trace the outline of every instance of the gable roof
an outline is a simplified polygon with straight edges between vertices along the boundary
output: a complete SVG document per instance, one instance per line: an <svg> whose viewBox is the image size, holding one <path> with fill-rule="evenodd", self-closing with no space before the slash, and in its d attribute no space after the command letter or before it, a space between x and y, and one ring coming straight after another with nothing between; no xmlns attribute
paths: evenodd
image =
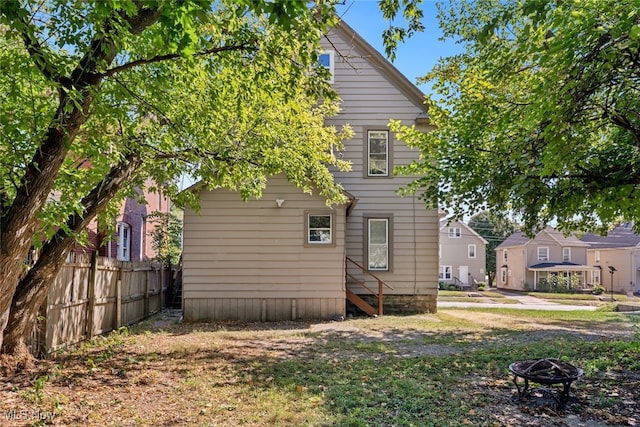
<svg viewBox="0 0 640 427"><path fill-rule="evenodd" d="M633 231L632 223L626 223L617 226L613 229L605 236L592 233L587 233L582 237L582 241L586 242L590 245L590 249L595 249L635 247L640 246L640 236Z"/></svg>
<svg viewBox="0 0 640 427"><path fill-rule="evenodd" d="M373 47L343 20L340 20L337 26L331 28L341 36L345 41L350 41L357 48L364 53L365 58L394 85L402 92L405 97L423 112L418 118L428 120L428 115L426 114L425 95L420 89L405 76L388 60Z"/></svg>
<svg viewBox="0 0 640 427"><path fill-rule="evenodd" d="M579 239L573 234L566 236L561 232L552 227L548 226L542 232L546 233L555 241L561 246L572 246L585 247L589 245Z"/></svg>
<svg viewBox="0 0 640 427"><path fill-rule="evenodd" d="M547 235L553 242L562 247L587 247L590 245L582 241L573 235L566 236L561 232L552 227L548 226L544 229L537 233L535 237L531 239L522 232L517 232L512 234L504 241L496 247L496 249L513 247L524 246L535 240L540 240L541 235Z"/></svg>
<svg viewBox="0 0 640 427"><path fill-rule="evenodd" d="M464 228L468 231L467 235L471 235L477 238L482 241L485 245L489 242L485 239L469 226L463 222L459 221L449 221L445 218L440 220L440 231L444 231L445 227L449 227L453 224L457 224Z"/></svg>
<svg viewBox="0 0 640 427"><path fill-rule="evenodd" d="M509 236L501 243L495 249L512 247L523 246L531 240L522 232L515 232Z"/></svg>

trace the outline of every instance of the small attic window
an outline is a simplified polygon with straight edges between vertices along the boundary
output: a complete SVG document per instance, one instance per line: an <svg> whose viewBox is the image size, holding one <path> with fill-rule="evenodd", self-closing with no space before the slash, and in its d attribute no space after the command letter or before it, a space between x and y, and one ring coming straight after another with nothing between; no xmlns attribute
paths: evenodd
<svg viewBox="0 0 640 427"><path fill-rule="evenodd" d="M334 51L324 51L318 54L318 59L319 65L326 68L329 72L331 76L329 82L332 83L334 82Z"/></svg>

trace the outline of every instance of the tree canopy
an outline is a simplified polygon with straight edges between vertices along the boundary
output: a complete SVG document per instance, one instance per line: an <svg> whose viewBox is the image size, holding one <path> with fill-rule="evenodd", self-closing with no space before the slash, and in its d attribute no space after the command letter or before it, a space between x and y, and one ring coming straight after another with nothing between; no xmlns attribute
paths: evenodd
<svg viewBox="0 0 640 427"><path fill-rule="evenodd" d="M430 118L437 129L425 135L394 123L403 140L423 151L423 158L399 171L421 177L405 190L420 192L431 205L439 204L459 217L486 209L502 212L510 210L520 215L525 230L534 231L555 220L559 229L602 228L621 218L640 224L640 12L634 0L579 0L543 2L532 0L502 1L498 0L460 1L439 5L439 19L445 36L458 40L464 47L463 53L444 58L423 79L434 83L434 94L430 96Z"/></svg>
<svg viewBox="0 0 640 427"><path fill-rule="evenodd" d="M337 21L332 2L213 1L135 0L71 2L62 0L30 1L0 1L0 198L0 347L12 353L22 340L53 277L80 235L97 215L106 215L112 205L150 180L176 201L191 195L179 192L178 177L186 173L206 186L236 189L246 198L259 196L268 176L280 173L306 191L319 191L331 204L344 199L340 186L333 182L329 167L345 168L349 166L333 156L330 149L351 133L323 125L325 116L338 112L335 96L327 82L327 71L316 63L320 37ZM36 264L27 271L23 263L32 244L42 247Z"/></svg>

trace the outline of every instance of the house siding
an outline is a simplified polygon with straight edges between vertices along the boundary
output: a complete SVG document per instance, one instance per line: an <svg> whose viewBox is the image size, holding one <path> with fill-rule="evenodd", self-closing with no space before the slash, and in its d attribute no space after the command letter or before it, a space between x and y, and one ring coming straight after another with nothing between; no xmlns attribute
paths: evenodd
<svg viewBox="0 0 640 427"><path fill-rule="evenodd" d="M415 124L416 118L424 109L422 96L408 96L402 85L387 75L379 65L379 57L338 32L332 30L328 37L332 44L325 43L325 48L338 50L342 55L335 55L334 74L334 87L338 92L342 101L340 114L327 120L328 124L338 127L348 123L355 133L353 138L345 142L340 154L343 160L351 161L352 169L348 172L334 171L334 177L359 201L347 220L347 236L346 251L348 256L361 265L365 265L365 217L388 216L392 218L391 271L375 271L376 275L395 289L385 291L385 300L392 307L394 296L420 295L429 297L414 299L418 311L436 311L438 271L438 216L436 210L426 208L425 204L415 196L402 197L397 194L398 189L411 182L415 178L394 176L390 169L388 177L367 177L366 153L367 145L366 135L368 130L387 130L390 119L400 120L405 125ZM411 149L390 132L390 166L405 165L418 158L420 152ZM422 130L429 130L423 125Z"/></svg>
<svg viewBox="0 0 640 427"><path fill-rule="evenodd" d="M200 214L188 209L185 213L183 260L183 285L184 317L186 321L207 320L219 320L268 321L304 318L328 318L345 312L344 261L344 242L345 206L339 206L329 209L321 197L305 194L280 176L271 178L260 200L242 201L238 193L225 190L200 191ZM333 213L333 245L305 246L305 216L306 212ZM275 199L286 200L280 209L276 204Z"/></svg>
<svg viewBox="0 0 640 427"><path fill-rule="evenodd" d="M184 320L232 320L265 321L309 318L326 319L346 311L345 255L362 265L365 258L365 217L390 217L390 271L374 271L394 289L384 289L385 313L387 308L410 312L436 311L438 268L438 244L439 218L436 210L429 209L416 197L400 197L396 190L412 181L415 177L394 177L391 169L388 177L366 177L366 130L388 130L389 119L397 119L410 126L425 109L422 93L346 25L330 31L324 49L339 51L334 57L334 86L342 100L340 114L326 120L327 125L339 127L348 123L356 134L346 142L338 157L351 162L352 170L347 172L332 170L335 178L357 201L347 218L345 206L334 207L334 244L321 247L305 245L305 212L312 210L326 211L325 201L321 197L304 194L280 176L270 179L261 199L243 202L237 193L221 189L200 192L201 212L186 211L184 222L183 277ZM408 164L420 155L390 134L390 166ZM274 199L285 199L283 207L277 208Z"/></svg>
<svg viewBox="0 0 640 427"><path fill-rule="evenodd" d="M496 270L498 277L496 283L501 288L523 290L527 282L526 267L528 264L528 258L527 254L528 250L526 247L520 246L521 247L509 248L507 250L507 261L503 261L503 248L497 249L496 262ZM501 280L501 270L506 266L507 272L507 280L505 284Z"/></svg>
<svg viewBox="0 0 640 427"><path fill-rule="evenodd" d="M640 281L640 271L638 271L640 264L640 248L601 248L588 250L588 263L593 266L597 265L601 267L600 278L601 276L601 284L609 293L613 287L614 292L626 293L640 291L638 284ZM595 255L596 249L600 254L600 263L595 263ZM613 266L616 270L612 277L610 273L609 266Z"/></svg>

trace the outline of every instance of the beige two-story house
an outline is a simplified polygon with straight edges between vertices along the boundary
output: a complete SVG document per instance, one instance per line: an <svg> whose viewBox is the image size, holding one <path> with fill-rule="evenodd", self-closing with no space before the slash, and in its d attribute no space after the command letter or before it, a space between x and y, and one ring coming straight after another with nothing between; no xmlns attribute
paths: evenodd
<svg viewBox="0 0 640 427"><path fill-rule="evenodd" d="M238 194L227 190L198 190L201 208L200 214L186 209L184 220L183 277L183 305L185 321L205 319L260 321L301 319L325 319L346 315L348 307L370 314L435 311L438 279L438 212L427 208L417 197L400 197L396 191L414 178L394 176L393 168L418 158L419 152L410 149L387 128L391 118L428 131L428 123L422 93L380 54L345 23L341 23L326 36L320 60L332 73L332 82L341 99L341 112L326 123L339 126L349 123L355 133L338 155L353 164L349 172L334 172L335 180L343 185L349 196L349 202L329 209L321 197L304 193L279 175L270 179L261 199L243 202Z"/></svg>
<svg viewBox="0 0 640 427"><path fill-rule="evenodd" d="M555 278L559 277L564 279L571 278L577 287L584 288L591 286L591 273L599 268L587 265L587 251L589 244L582 241L573 235L567 236L551 227L547 227L532 238L528 238L524 233L520 232L515 233L510 236L496 248L496 282L498 287L517 290L547 290L547 285Z"/></svg>
<svg viewBox="0 0 640 427"><path fill-rule="evenodd" d="M616 226L605 236L592 233L586 234L580 239L589 244L588 253L588 264L599 268L591 272L591 282L603 285L609 291L624 293L640 293L640 235L634 232L632 223L624 223Z"/></svg>
<svg viewBox="0 0 640 427"><path fill-rule="evenodd" d="M459 289L472 289L476 287L477 283L485 280L486 270L486 246L488 242L470 227L461 221L449 221L444 219L440 221L439 244L439 283L453 285Z"/></svg>

